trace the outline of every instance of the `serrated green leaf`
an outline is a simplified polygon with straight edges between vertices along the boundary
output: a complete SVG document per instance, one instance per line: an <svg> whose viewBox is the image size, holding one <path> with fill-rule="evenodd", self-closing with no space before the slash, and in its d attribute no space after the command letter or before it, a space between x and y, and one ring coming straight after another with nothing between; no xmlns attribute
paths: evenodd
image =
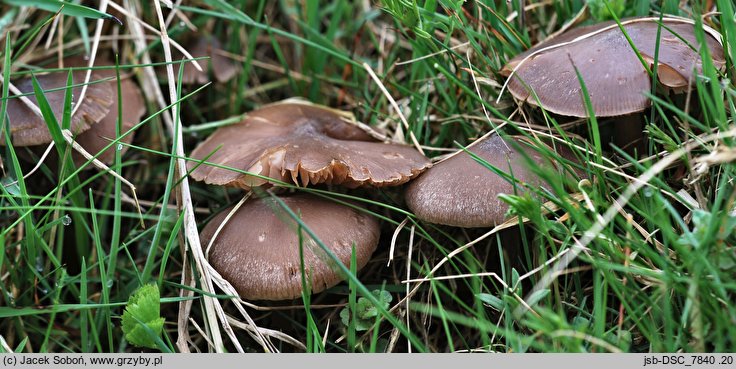
<svg viewBox="0 0 736 369"><path fill-rule="evenodd" d="M632 341L632 336L630 331L626 330L621 330L618 334L618 345L621 349L624 352L628 352L630 349Z"/></svg>
<svg viewBox="0 0 736 369"><path fill-rule="evenodd" d="M158 288L156 284L148 284L139 288L129 299L128 303L122 316L122 327L126 340L139 347L157 348L156 342L156 338L160 336L163 328L164 318L160 317L160 296Z"/></svg>
<svg viewBox="0 0 736 369"><path fill-rule="evenodd" d="M356 305L357 317L361 319L365 319L375 317L377 313L375 307L371 303L371 302L363 298L360 298Z"/></svg>
<svg viewBox="0 0 736 369"><path fill-rule="evenodd" d="M358 299L355 305L356 314L355 329L358 331L364 331L370 329L375 322L376 317L379 315L379 310L366 298L362 297ZM392 301L392 297L389 292L382 290L374 290L372 293L380 303L383 309L387 309ZM348 328L350 325L350 311L348 307L346 307L341 310L340 315L342 323Z"/></svg>
<svg viewBox="0 0 736 369"><path fill-rule="evenodd" d="M385 304L384 306L388 307L392 300L392 296L389 292L384 290L379 290L381 291L373 291L373 293L377 298L378 300L383 302Z"/></svg>
<svg viewBox="0 0 736 369"><path fill-rule="evenodd" d="M349 326L350 318L350 313L349 308L346 307L341 310L339 315L344 326Z"/></svg>
<svg viewBox="0 0 736 369"><path fill-rule="evenodd" d="M137 346L151 348L157 348L156 340L145 328L142 324L137 324L130 332L125 335L127 340ZM146 323L146 325L151 331L160 333L163 330L164 318L159 318L157 319Z"/></svg>

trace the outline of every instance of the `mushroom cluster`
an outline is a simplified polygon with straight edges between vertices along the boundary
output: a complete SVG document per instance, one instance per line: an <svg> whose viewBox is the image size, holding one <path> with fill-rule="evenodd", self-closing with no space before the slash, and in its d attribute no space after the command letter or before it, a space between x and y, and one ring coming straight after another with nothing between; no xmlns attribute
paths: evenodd
<svg viewBox="0 0 736 369"><path fill-rule="evenodd" d="M192 178L210 184L241 188L246 190L285 182L303 186L321 184L341 185L351 188L362 186L395 186L405 183L430 166L430 161L416 150L405 145L380 142L357 125L350 114L297 100L292 100L265 106L252 112L241 122L218 129L192 152L190 166ZM261 300L293 299L302 293L301 270L299 255L300 239L294 219L285 214L275 197L248 200L239 210L228 209L218 214L202 231L201 237L208 248L210 264L230 282L243 298ZM376 219L358 210L356 205L343 205L311 195L297 194L277 198L294 213L300 216L301 220L343 264L349 265L353 244L356 252L357 270L364 266L378 245L380 227ZM304 270L313 294L335 285L344 278L332 264L332 260L304 233ZM225 220L232 211L231 219Z"/></svg>
<svg viewBox="0 0 736 369"><path fill-rule="evenodd" d="M693 45L699 46L692 21L675 18L663 18L658 42L659 18L635 18L622 21L621 25L630 39L631 44L618 24L611 22L577 28L562 34L511 59L501 72L510 78L507 83L509 90L516 99L535 105L540 105L549 112L574 117L589 117L578 75L578 71L587 88L594 114L600 117L620 116L640 112L649 106L650 102L646 95L652 89L650 73L657 54L657 81L666 90L681 92L693 83L702 69L700 53ZM537 167L561 170L557 162L551 162L526 143L515 139L515 145L496 135L473 144L469 151L505 174L500 176L482 165L466 152L462 152L436 165L410 184L406 193L406 203L419 219L435 223L463 227L489 227L503 223L508 206L497 198L499 194L513 194L525 190L525 186L534 187L550 185L541 181L521 159L526 155ZM705 43L716 67L721 69L725 64L723 48L715 31L707 30ZM575 162L574 154L564 147L557 147L557 156ZM563 173L559 176L585 177L583 173ZM637 123L638 119L629 116L617 119Z"/></svg>
<svg viewBox="0 0 736 369"><path fill-rule="evenodd" d="M189 166L192 178L211 184L245 189L289 183L304 186L320 184L340 185L352 188L362 186L394 186L409 182L405 197L407 205L418 218L429 222L461 227L490 227L504 222L509 207L498 198L498 194L513 194L551 185L537 175L537 169L557 171L559 180L586 177L582 172L566 173L559 161L542 154L538 143L515 137L490 136L430 168L429 160L411 147L380 142L357 125L343 112L302 102L286 101L254 110L240 123L218 129L192 152ZM692 23L664 18L659 42L656 38L659 27L657 20L643 18L626 20L621 23L631 41L624 35L618 24L608 23L575 29L512 59L503 71L509 78L509 89L515 98L541 106L553 113L586 118L588 113L576 69L588 87L594 115L617 116L639 112L651 104L645 94L652 89L650 71L657 53L657 81L664 88L678 92L689 86L702 70ZM279 215L274 198L250 200L225 223L228 210L216 216L202 232L212 265L229 280L243 297L251 299L285 299L300 296L302 283L298 255L298 240L293 219ZM352 244L357 248L359 268L375 249L378 237L378 222L354 209L308 195L283 196L280 201L295 213L301 214L302 220L344 264L348 262ZM303 258L313 293L335 285L340 279L314 246ZM709 33L706 42L717 68L724 65L723 52L718 40ZM558 145L545 149L555 151L559 160L579 162L571 150ZM493 166L494 172L481 164L475 157ZM280 293L265 290L263 286L269 284Z"/></svg>
<svg viewBox="0 0 736 369"><path fill-rule="evenodd" d="M100 153L116 136L116 124L119 114L116 73L113 69L95 69L92 74L83 100L72 117L70 131L77 136L75 140L88 152L94 155L100 152L98 159L104 162L111 162L114 157L113 149ZM34 146L48 144L53 140L43 117L35 113L33 109L19 98L9 99L7 110L12 144L17 147ZM141 92L135 83L127 78L121 78L120 84L122 96L122 132L126 132L139 122L145 112L145 105ZM35 76L58 122L61 125L67 84L67 72L54 72ZM28 99L31 104L38 105L35 96L31 77L26 77L13 82L20 92L28 95ZM86 71L76 71L72 73L73 80L72 101L79 103L83 84L85 80ZM67 58L64 63L68 67L87 67L86 61L79 58ZM73 157L75 164L80 165L87 159L74 152ZM133 141L133 133L122 138L120 142L129 143ZM102 62L95 66L109 66L113 63ZM5 145L5 140L0 138L0 145ZM122 153L128 148L123 146ZM110 78L108 82L101 81Z"/></svg>

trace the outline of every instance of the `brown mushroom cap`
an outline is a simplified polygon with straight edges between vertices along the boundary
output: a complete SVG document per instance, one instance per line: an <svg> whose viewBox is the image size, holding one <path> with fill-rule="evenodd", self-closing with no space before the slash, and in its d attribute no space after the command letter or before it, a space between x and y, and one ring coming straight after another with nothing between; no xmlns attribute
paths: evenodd
<svg viewBox="0 0 736 369"><path fill-rule="evenodd" d="M225 82L231 79L238 71L238 67L233 61L222 54L222 47L220 42L215 38L210 35L205 37L197 37L194 43L187 45L187 50L194 58L209 57L209 60L202 59L196 62L202 67L202 71L197 70L194 65L190 62L185 63L182 75L182 84L203 84L209 82L208 70L211 70L215 78L219 82ZM174 75L178 77L178 63L174 65ZM174 60L178 60L183 56L179 55Z"/></svg>
<svg viewBox="0 0 736 369"><path fill-rule="evenodd" d="M508 87L513 96L518 99L538 106L536 98L531 95L525 84L535 92L542 107L548 111L567 116L588 117L574 65L578 69L587 88L595 114L601 117L624 115L641 111L649 106L650 102L643 93L651 91L651 80L620 28L615 23L607 22L592 26L577 28L563 34L549 42L534 47L510 60L500 73L508 76L515 70ZM699 45L694 32L694 25L681 20L664 18L663 23L669 30L662 26L658 58L658 80L663 86L679 91L696 79L693 73L702 73L700 54L682 41L678 36L694 47ZM623 20L623 27L646 62L652 66L655 53L658 22L649 18ZM725 65L724 51L719 41L706 32L706 42L716 67L721 68Z"/></svg>
<svg viewBox="0 0 736 369"><path fill-rule="evenodd" d="M18 98L8 99L7 111L13 145L18 146L30 146L48 143L53 140L44 119L38 116ZM70 131L77 134L87 130L106 116L110 110L114 97L114 93L109 83L93 83L88 85L86 96L80 108L72 118ZM67 83L67 73L52 73L36 76L41 88L45 91L45 96L59 124L61 124L64 107L65 94ZM23 93L33 93L32 78L24 78L15 82L15 86ZM84 83L85 71L73 72L73 84L79 84ZM72 89L73 101L78 101L83 86L79 86ZM102 79L98 74L93 73L90 81ZM35 96L27 96L34 104L38 105ZM57 91L48 92L48 90L62 88ZM4 139L0 139L0 145L4 145Z"/></svg>
<svg viewBox="0 0 736 369"><path fill-rule="evenodd" d="M533 188L542 185L543 181L526 166L523 155L498 135L494 135L473 145L468 150L500 170L514 177L520 183L514 190L514 184L501 177L478 162L466 152L462 152L434 166L408 185L405 197L409 209L420 219L432 223L468 228L479 227L491 227L503 222L509 206L498 198L499 194L517 194L525 191L524 182ZM526 154L539 166L553 167L553 164L523 142L519 142ZM563 151L558 147L563 157L571 156L570 151Z"/></svg>
<svg viewBox="0 0 736 369"><path fill-rule="evenodd" d="M207 161L284 181L299 183L299 176L303 185L323 183L357 187L363 185L384 186L399 185L409 180L430 166L430 161L410 146L377 142L355 124L348 123L344 114L322 106L303 103L283 102L270 105L252 112L240 123L218 129L193 151L191 157L196 160L205 159L210 153L215 152ZM191 173L192 178L211 184L241 187L245 189L267 183L265 179L203 164ZM199 164L191 160L189 164L190 169Z"/></svg>
<svg viewBox="0 0 736 369"><path fill-rule="evenodd" d="M243 298L257 300L276 300L293 299L300 296L302 289L297 224L270 196L262 199L250 200L241 206L221 229L208 252L210 263L223 277L231 283ZM284 202L346 266L350 265L353 243L356 251L357 270L366 265L378 244L380 228L376 219L353 208L311 195L298 194L281 198ZM302 230L305 271L309 277L312 293L318 293L337 284L342 280L331 260L315 242L311 240L306 232ZM232 207L215 216L203 230L201 234L202 246L206 247Z"/></svg>
<svg viewBox="0 0 736 369"><path fill-rule="evenodd" d="M94 155L99 152L110 143L110 139L116 138L116 126L119 113L118 106L116 72L114 68L114 63L106 60L96 60L95 67L108 67L112 68L95 70L94 74L106 78L112 78L109 83L113 91L113 102L107 115L99 122L83 133L78 135L75 140L90 153ZM120 70L121 78L120 85L122 97L122 116L121 133L125 133L139 123L146 111L145 102L139 88L129 76L124 76L125 70ZM87 61L80 58L68 58L64 60L65 67L88 67ZM114 146L97 156L100 161L109 163L113 161L115 152ZM84 157L74 151L73 156L76 165L80 165L86 161ZM129 144L133 141L135 134L131 133L122 138L119 142ZM124 144L120 151L123 155L128 147Z"/></svg>

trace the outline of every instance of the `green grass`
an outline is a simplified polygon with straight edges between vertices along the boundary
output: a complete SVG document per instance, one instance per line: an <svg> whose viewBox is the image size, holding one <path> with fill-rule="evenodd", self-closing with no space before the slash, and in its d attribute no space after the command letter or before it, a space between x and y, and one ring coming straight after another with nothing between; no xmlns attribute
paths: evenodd
<svg viewBox="0 0 736 369"><path fill-rule="evenodd" d="M705 48L700 50L704 73L688 96L668 96L653 88L651 108L644 113L643 143L635 152L611 145L611 119L591 118L569 131L570 120L527 105L518 110L508 91L498 99L504 79L498 74L506 61L562 27L581 11L585 1L527 2L526 16L506 19L520 7L516 1L441 1L385 0L363 9L363 1L289 2L203 0L180 8L197 31L175 16L166 32L181 45L199 33L214 35L237 60L241 72L229 82L183 87L175 75L177 101L169 101L162 42L150 38L140 51L127 36L134 36L130 19L119 17L125 26L105 20L101 36L119 35L117 75L132 74L137 82L161 84L162 104L150 88L144 88L148 110L126 155L116 154L110 170L133 183L143 204L141 216L130 200L132 194L121 180L90 165L75 167L59 127L71 124L70 105L59 118L52 115L38 85L33 92L55 139L55 155L69 160L47 159L37 172L24 179L40 152L14 146L5 134L0 153L0 334L11 350L29 352L140 352L123 338L121 316L129 297L143 284L158 283L165 332L157 342L160 351L198 351L419 352L478 351L513 352L730 352L736 350L736 198L734 152L736 25L731 1L716 0L713 9L705 9L706 0L692 2L627 0L617 20L636 15L658 16L660 11L701 21L721 32L728 61L724 72L716 71ZM579 163L563 159L545 145L537 153L590 180L560 177L556 171L533 168L550 185L546 190L532 187L503 197L521 222L492 234L490 229L460 229L421 222L404 205L403 188L355 189L316 187L303 190L364 210L382 221L382 241L369 264L360 272L341 265L346 282L325 292L282 303L253 302L258 306L239 305L216 283L210 288L186 237L192 223L176 207L183 185L177 174L177 135L182 133L185 154L218 127L239 121L244 113L265 104L294 96L353 112L359 121L384 128L389 136L411 132L430 157L461 148L502 123L504 135L554 135L554 146L569 145ZM66 55L86 53L95 37L96 9L68 7L47 52L45 45L57 14L36 8L21 20L15 2L0 4L2 75L6 82L56 69L55 50L63 39ZM190 183L199 230L217 212L243 197L240 191ZM361 298L374 304L378 313L370 330L342 325L339 311L348 306L352 315ZM238 322L282 333L264 343L234 322L231 335L213 317L217 306ZM408 130L362 64L371 68L403 110ZM6 104L15 98L4 83L0 103L0 128L7 133ZM128 9L158 31L159 25L154 8ZM282 216L296 220L301 236L315 236L296 214L281 204ZM371 291L390 291L392 302L386 310ZM108 41L101 41L99 54L113 60ZM395 231L394 259L386 266ZM182 116L165 119L175 105ZM153 81L144 69L156 68ZM190 340L180 345L182 330ZM428 281L404 283L407 278Z"/></svg>

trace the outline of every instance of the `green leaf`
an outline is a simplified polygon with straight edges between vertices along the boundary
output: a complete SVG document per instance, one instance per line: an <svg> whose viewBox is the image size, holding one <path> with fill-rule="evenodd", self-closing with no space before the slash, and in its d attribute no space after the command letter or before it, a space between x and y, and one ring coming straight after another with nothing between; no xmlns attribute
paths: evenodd
<svg viewBox="0 0 736 369"><path fill-rule="evenodd" d="M67 145L66 141L64 139L61 128L46 97L43 89L34 75L32 75L32 83L38 106L46 123L60 157L64 158L64 152Z"/></svg>
<svg viewBox="0 0 736 369"><path fill-rule="evenodd" d="M572 323L573 328L577 331L585 332L590 326L590 320L584 317L580 316L577 316L573 318Z"/></svg>
<svg viewBox="0 0 736 369"><path fill-rule="evenodd" d="M157 348L156 340L159 338L163 329L164 318L160 317L160 296L158 288L156 284L148 284L139 288L129 299L128 303L122 316L122 327L126 340L135 345L140 347Z"/></svg>
<svg viewBox="0 0 736 369"><path fill-rule="evenodd" d="M511 275L512 279L511 283L509 287L513 289L518 295L522 294L522 287L520 283L520 276L518 272L515 268L512 268Z"/></svg>
<svg viewBox="0 0 736 369"><path fill-rule="evenodd" d="M550 291L549 289L542 289L535 292L529 297L527 302L529 306L533 306L535 305L540 301L549 295Z"/></svg>
<svg viewBox="0 0 736 369"><path fill-rule="evenodd" d="M480 301L490 306L497 311L501 311L505 306L505 302L501 299L493 295L484 293L479 293L475 295Z"/></svg>
<svg viewBox="0 0 736 369"><path fill-rule="evenodd" d="M378 310L369 300L361 298L358 302L357 307L359 317L365 319L371 318L375 318L378 314ZM389 292L381 290L381 291L375 290L371 292L379 300L384 308L388 308L392 298Z"/></svg>
<svg viewBox="0 0 736 369"><path fill-rule="evenodd" d="M626 9L626 2L623 0L587 0L588 6L589 4L590 13L595 19L599 21L606 20L614 18L612 14L615 14L616 18L620 17Z"/></svg>
<svg viewBox="0 0 736 369"><path fill-rule="evenodd" d="M21 194L19 183L18 181L10 177L3 177L0 181L0 186L4 186L6 189L6 191L10 194L14 196L20 196Z"/></svg>
<svg viewBox="0 0 736 369"><path fill-rule="evenodd" d="M364 297L360 297L355 305L356 314L355 329L357 331L365 331L370 329L375 322L379 312L378 308L368 299ZM388 308L392 300L392 296L389 292L382 290L374 290L372 293L384 309ZM349 307L346 307L341 310L340 315L342 323L347 327L350 327L350 312Z"/></svg>
<svg viewBox="0 0 736 369"><path fill-rule="evenodd" d="M21 6L36 7L40 9L52 12L60 12L61 14L78 17L83 17L97 19L111 19L122 25L121 21L115 17L109 14L101 12L95 9L84 6L57 0L3 0L7 3L12 5Z"/></svg>
<svg viewBox="0 0 736 369"><path fill-rule="evenodd" d="M7 27L11 25L17 13L16 9L10 9L10 10L0 17L0 33L2 33Z"/></svg>
<svg viewBox="0 0 736 369"><path fill-rule="evenodd" d="M622 350L624 352L629 352L631 346L632 340L632 336L630 331L624 329L618 332L617 341L618 345Z"/></svg>

